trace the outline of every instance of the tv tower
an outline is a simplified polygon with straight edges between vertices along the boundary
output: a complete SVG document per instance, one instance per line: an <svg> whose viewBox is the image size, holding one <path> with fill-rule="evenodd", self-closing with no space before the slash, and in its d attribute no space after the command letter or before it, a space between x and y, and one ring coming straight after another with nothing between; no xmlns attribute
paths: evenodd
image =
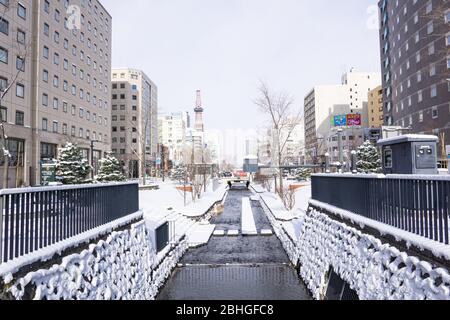
<svg viewBox="0 0 450 320"><path fill-rule="evenodd" d="M204 132L203 115L204 110L202 106L201 94L201 90L197 90L196 106L194 110L195 112L195 130L199 132Z"/></svg>

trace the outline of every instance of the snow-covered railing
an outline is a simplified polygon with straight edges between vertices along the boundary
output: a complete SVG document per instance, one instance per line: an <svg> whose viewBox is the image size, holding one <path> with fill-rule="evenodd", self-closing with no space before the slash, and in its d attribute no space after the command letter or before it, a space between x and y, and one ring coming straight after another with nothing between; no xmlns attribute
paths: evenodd
<svg viewBox="0 0 450 320"><path fill-rule="evenodd" d="M114 183L112 184L103 184L68 186L28 188L5 190L0 190L0 263L6 262L54 244L139 211L138 183Z"/></svg>
<svg viewBox="0 0 450 320"><path fill-rule="evenodd" d="M312 176L312 199L319 201L398 228L449 245L450 193L450 176L391 175L357 175L345 174L335 175L320 174Z"/></svg>

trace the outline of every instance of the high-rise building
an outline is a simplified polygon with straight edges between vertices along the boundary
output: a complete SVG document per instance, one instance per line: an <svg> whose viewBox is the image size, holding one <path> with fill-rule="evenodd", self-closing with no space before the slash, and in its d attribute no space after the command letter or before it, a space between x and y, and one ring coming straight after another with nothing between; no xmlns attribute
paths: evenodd
<svg viewBox="0 0 450 320"><path fill-rule="evenodd" d="M173 113L169 115L160 115L158 118L158 128L159 142L168 148L169 156L169 160L173 161L176 164L183 162L183 149L186 142L186 134L188 119L188 112L179 112L177 113Z"/></svg>
<svg viewBox="0 0 450 320"><path fill-rule="evenodd" d="M143 71L134 69L125 68L121 69L113 69L112 74L112 114L111 118L112 122L112 151L122 163L127 176L135 178L141 177L145 167L148 171L151 166L154 165L158 156L158 125L157 121L158 105L157 87Z"/></svg>
<svg viewBox="0 0 450 320"><path fill-rule="evenodd" d="M368 94L368 106L369 110L368 119L369 124L368 124L370 128L381 128L384 124L383 101L383 94L382 85L372 90Z"/></svg>
<svg viewBox="0 0 450 320"><path fill-rule="evenodd" d="M410 0L406 1L390 0L380 0L379 4L380 14L380 36L381 60L383 79L383 92L385 125L392 126L410 127L410 133L423 133L439 135L445 134L445 144L450 146L450 36L450 2L441 0Z"/></svg>
<svg viewBox="0 0 450 320"><path fill-rule="evenodd" d="M343 75L341 85L323 85L314 87L305 97L304 108L305 134L305 154L306 162L311 163L319 163L324 162L324 156L328 149L328 141L333 142L334 131L332 129L335 127L350 127L353 131L356 127L363 128L368 127L368 92L381 84L381 75L378 73L369 73L357 72L353 70ZM349 139L352 140L356 137L349 134Z"/></svg>
<svg viewBox="0 0 450 320"><path fill-rule="evenodd" d="M4 123L6 134L8 138L7 147L11 154L9 162L8 181L9 187L36 185L41 183L41 164L56 158L58 154L58 148L69 142L76 143L82 148L86 158L94 158L94 167L99 159L111 148L110 137L111 125L110 116L111 17L98 0L87 1L77 0L67 1L31 0L0 1L0 11L4 12L0 20L0 86L3 90L9 84L14 84L1 102L1 119ZM95 142L93 156L90 151L93 139Z"/></svg>

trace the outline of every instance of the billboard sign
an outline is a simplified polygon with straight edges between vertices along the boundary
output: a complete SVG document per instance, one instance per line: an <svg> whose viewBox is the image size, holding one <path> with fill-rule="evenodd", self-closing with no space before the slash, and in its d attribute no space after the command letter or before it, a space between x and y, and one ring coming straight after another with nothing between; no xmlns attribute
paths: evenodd
<svg viewBox="0 0 450 320"><path fill-rule="evenodd" d="M347 125L350 126L360 126L362 125L362 121L361 116L360 114L348 114L347 117Z"/></svg>
<svg viewBox="0 0 450 320"><path fill-rule="evenodd" d="M362 124L362 116L359 114L348 114L346 115L339 115L333 116L332 121L332 125L335 127L346 127L361 126Z"/></svg>
<svg viewBox="0 0 450 320"><path fill-rule="evenodd" d="M344 115L337 115L339 116L334 116L334 124L332 124L336 127L342 127L347 126L347 117Z"/></svg>

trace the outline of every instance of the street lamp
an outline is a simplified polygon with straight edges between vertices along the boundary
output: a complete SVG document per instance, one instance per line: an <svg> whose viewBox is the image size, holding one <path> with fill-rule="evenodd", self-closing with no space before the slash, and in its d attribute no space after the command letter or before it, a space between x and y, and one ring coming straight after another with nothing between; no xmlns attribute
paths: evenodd
<svg viewBox="0 0 450 320"><path fill-rule="evenodd" d="M91 140L90 146L91 156L91 178L94 179L94 154L93 156L94 148L94 143L97 143L102 141L96 140Z"/></svg>

